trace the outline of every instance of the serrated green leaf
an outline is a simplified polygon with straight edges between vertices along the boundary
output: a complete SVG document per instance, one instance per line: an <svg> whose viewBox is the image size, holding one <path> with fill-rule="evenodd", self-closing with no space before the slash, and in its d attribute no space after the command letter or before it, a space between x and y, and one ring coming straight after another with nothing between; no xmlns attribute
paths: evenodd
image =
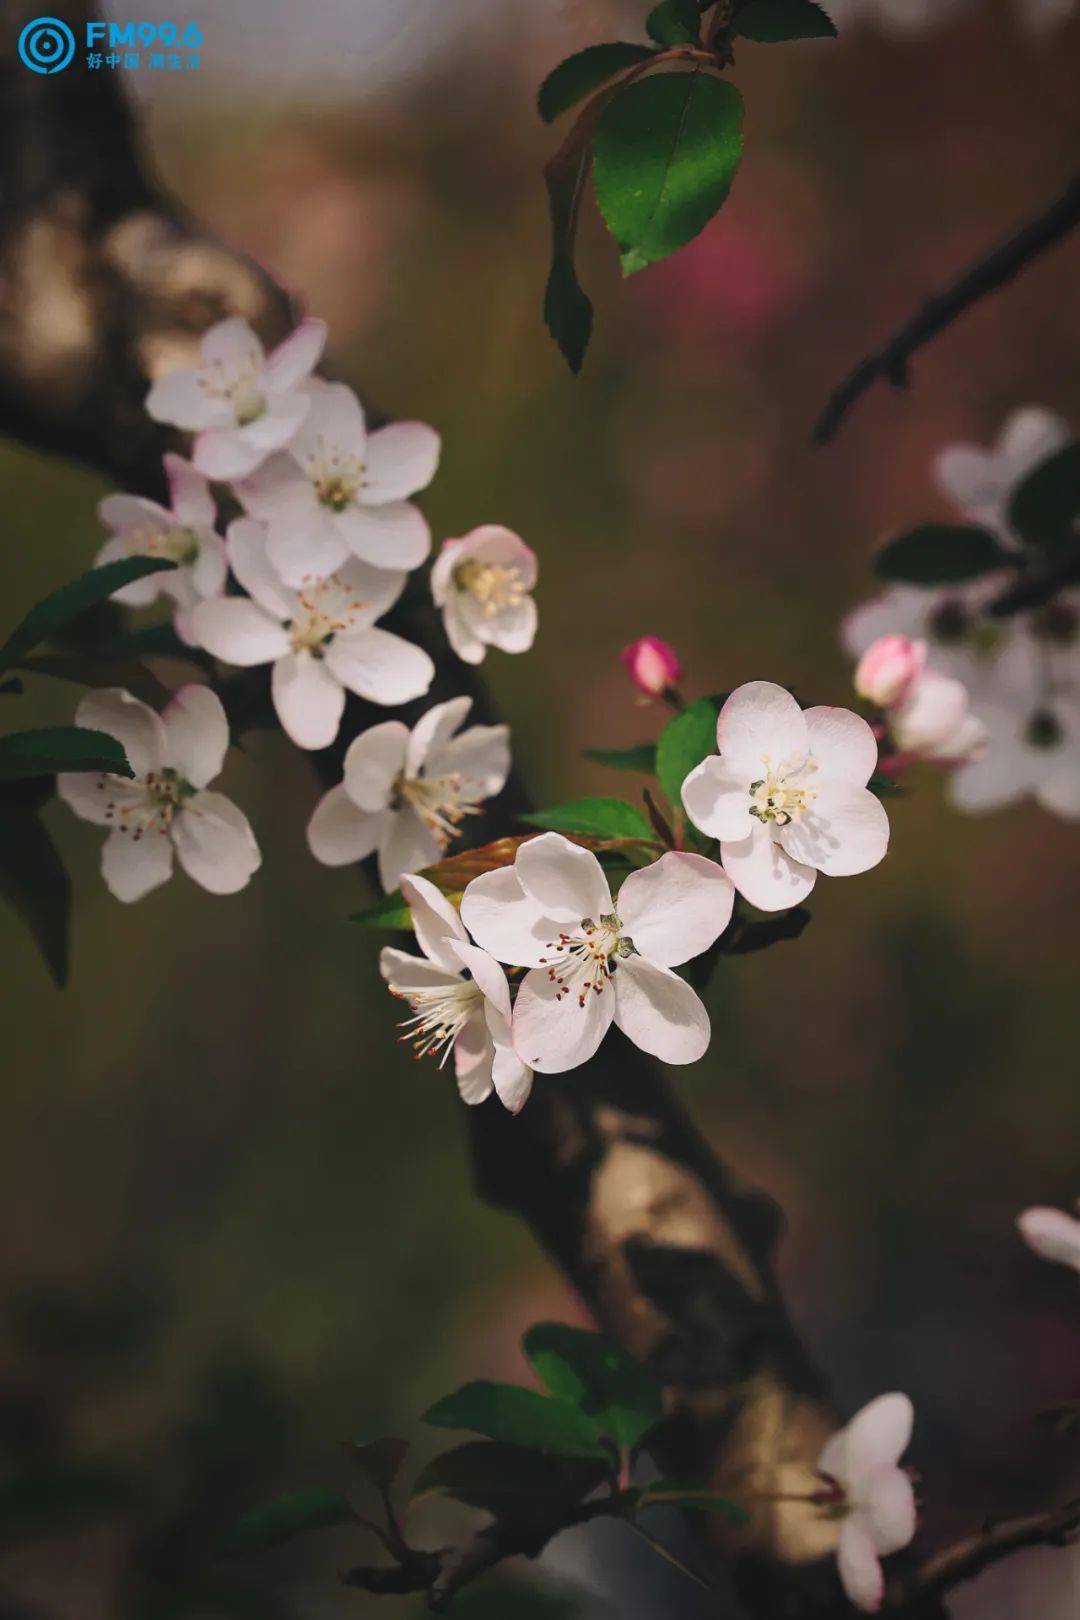
<svg viewBox="0 0 1080 1620"><path fill-rule="evenodd" d="M920 526L886 543L878 552L874 560L875 572L883 580L929 586L962 582L980 577L1003 566L1008 566L1012 560L990 531L973 525L948 525L931 523Z"/></svg>
<svg viewBox="0 0 1080 1620"><path fill-rule="evenodd" d="M491 1439L536 1449L559 1457L605 1458L609 1455L599 1440L595 1425L575 1406L520 1386L476 1380L434 1404L424 1416L423 1421L440 1428L472 1430Z"/></svg>
<svg viewBox="0 0 1080 1620"><path fill-rule="evenodd" d="M651 742L623 749L584 749L584 757L589 760L612 768L637 771L647 774L655 774L656 764L656 745Z"/></svg>
<svg viewBox="0 0 1080 1620"><path fill-rule="evenodd" d="M520 820L534 826L563 833L574 833L601 839L615 838L655 840L655 833L644 815L636 806L615 798L589 797L521 816Z"/></svg>
<svg viewBox="0 0 1080 1620"><path fill-rule="evenodd" d="M283 1496L266 1507L245 1515L235 1526L232 1537L233 1544L247 1549L278 1545L308 1531L354 1521L356 1516L346 1497L334 1486L315 1486Z"/></svg>
<svg viewBox="0 0 1080 1620"><path fill-rule="evenodd" d="M346 1449L351 1462L376 1489L384 1493L390 1491L409 1451L408 1441L393 1437L382 1437L372 1441L349 1443Z"/></svg>
<svg viewBox="0 0 1080 1620"><path fill-rule="evenodd" d="M552 1458L533 1448L495 1441L469 1441L433 1459L420 1473L413 1488L412 1500L434 1492L486 1511L504 1522L535 1525L557 1524L565 1520L586 1493L601 1481L606 1472L606 1463Z"/></svg>
<svg viewBox="0 0 1080 1620"><path fill-rule="evenodd" d="M706 758L717 751L717 728L718 708L710 698L703 698L694 702L667 724L657 744L657 773L663 790L674 805L681 808L681 789L686 776Z"/></svg>
<svg viewBox="0 0 1080 1620"><path fill-rule="evenodd" d="M662 0L648 15L645 25L649 37L661 45L670 46L700 43L700 14L695 0Z"/></svg>
<svg viewBox="0 0 1080 1620"><path fill-rule="evenodd" d="M121 744L113 737L103 732L75 726L58 726L13 733L0 738L0 780L11 780L61 772L107 772L133 779L134 774Z"/></svg>
<svg viewBox="0 0 1080 1620"><path fill-rule="evenodd" d="M54 592L32 608L0 649L0 668L6 668L21 661L33 648L94 605L104 600L126 585L151 574L174 569L176 564L167 560L138 557L108 563L92 570Z"/></svg>
<svg viewBox="0 0 1080 1620"><path fill-rule="evenodd" d="M814 0L745 0L734 19L733 32L755 42L767 43L837 36L837 28L823 7Z"/></svg>
<svg viewBox="0 0 1080 1620"><path fill-rule="evenodd" d="M662 1390L648 1370L618 1343L600 1334L562 1324L542 1323L530 1328L523 1339L524 1354L552 1395L579 1408L599 1430L620 1446L634 1447L662 1418Z"/></svg>
<svg viewBox="0 0 1080 1620"><path fill-rule="evenodd" d="M1009 507L1009 524L1026 545L1055 557L1080 542L1080 444L1073 443L1046 459L1027 476L1014 492Z"/></svg>
<svg viewBox="0 0 1080 1620"><path fill-rule="evenodd" d="M0 893L21 918L34 939L58 988L63 988L67 982L70 903L70 884L65 868L49 832L34 809L0 809Z"/></svg>
<svg viewBox="0 0 1080 1620"><path fill-rule="evenodd" d="M587 47L561 62L544 80L538 93L538 108L541 118L550 123L562 113L626 69L648 59L657 53L652 47L628 42L609 42Z"/></svg>
<svg viewBox="0 0 1080 1620"><path fill-rule="evenodd" d="M671 1505L706 1511L722 1513L738 1524L749 1523L749 1515L736 1503L714 1491L705 1482L662 1478L645 1487L638 1500L639 1510L654 1505Z"/></svg>
<svg viewBox="0 0 1080 1620"><path fill-rule="evenodd" d="M697 235L720 208L729 191L742 152L742 97L731 82L699 72L652 75L615 92L599 119L594 144L594 174L597 199L607 226L621 247L624 274L631 274L677 250Z"/></svg>

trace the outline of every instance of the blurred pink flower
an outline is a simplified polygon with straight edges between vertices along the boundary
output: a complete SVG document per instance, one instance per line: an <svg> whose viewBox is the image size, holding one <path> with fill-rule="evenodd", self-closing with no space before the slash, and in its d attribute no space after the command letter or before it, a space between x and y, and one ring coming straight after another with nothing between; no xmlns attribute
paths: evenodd
<svg viewBox="0 0 1080 1620"><path fill-rule="evenodd" d="M669 644L654 635L645 635L627 646L621 654L622 661L639 691L647 697L659 697L681 680L683 671L675 649Z"/></svg>
<svg viewBox="0 0 1080 1620"><path fill-rule="evenodd" d="M927 649L925 641L912 640L902 634L889 634L880 637L869 646L860 659L855 672L854 683L858 695L884 709L903 700L914 679L921 673L926 663Z"/></svg>

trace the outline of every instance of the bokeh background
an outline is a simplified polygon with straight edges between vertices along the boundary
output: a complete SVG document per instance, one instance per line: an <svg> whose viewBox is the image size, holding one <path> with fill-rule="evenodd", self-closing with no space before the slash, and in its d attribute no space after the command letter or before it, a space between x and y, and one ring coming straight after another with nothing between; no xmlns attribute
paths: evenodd
<svg viewBox="0 0 1080 1620"><path fill-rule="evenodd" d="M331 368L387 414L426 418L444 433L444 464L424 503L438 539L491 520L515 527L541 553L541 636L529 657L488 659L521 766L539 802L627 786L581 758L581 748L645 740L662 717L636 705L617 658L625 641L651 630L679 646L694 695L767 676L829 703L851 694L836 621L871 589L868 550L883 531L945 512L927 470L942 443L991 438L1015 406L1042 402L1080 425L1076 246L1061 248L919 357L909 395L871 394L829 450L810 448L810 424L839 375L936 285L1061 188L1077 138L1077 23L1039 41L1019 30L1010 4L974 4L930 35L896 38L863 21L836 43L741 48L735 76L747 100L746 158L724 213L688 250L626 284L590 207L579 256L598 322L583 376L569 375L540 322L547 230L540 166L558 138L533 112L536 83L563 54L619 31L637 38L645 5L320 0L294 5L214 0L199 74L128 74L160 174L199 218L260 260L331 326ZM76 885L72 986L57 993L13 918L0 916L5 967L0 1430L7 1461L115 1469L116 1502L87 1528L73 1499L70 1527L15 1535L0 1553L0 1611L64 1620L419 1613L408 1600L371 1604L339 1589L335 1572L369 1550L340 1534L260 1561L267 1596L245 1609L247 1570L205 1552L229 1517L285 1486L343 1476L339 1440L416 1429L417 1413L465 1376L523 1377L515 1343L529 1321L580 1311L523 1230L471 1196L461 1109L449 1077L401 1056L376 970L377 939L346 921L364 895L357 878L317 867L302 834L318 791L308 762L280 736L255 734L224 785L252 815L266 864L246 893L216 901L181 878L130 910L111 900L97 874L98 835L55 804L47 813ZM1080 1194L1076 1029L1076 831L1030 806L980 821L955 816L930 772L891 804L893 853L865 879L820 883L804 942L722 965L709 992L715 1043L678 1088L726 1159L782 1200L790 1225L779 1257L786 1297L846 1405L897 1386L914 1396L929 1540L1062 1493L1077 1457L1035 1413L1078 1394L1076 1278L1034 1260L1014 1234L1016 1211ZM5 621L89 563L100 540L93 475L0 445ZM582 1580L634 1616L676 1613L678 1585L625 1585L626 1549L576 1541L550 1561L569 1586L478 1595L467 1614L592 1613ZM1046 1553L970 1588L956 1604L964 1620L1067 1620L1080 1602L1075 1561ZM73 691L41 683L20 706L20 724L67 720Z"/></svg>

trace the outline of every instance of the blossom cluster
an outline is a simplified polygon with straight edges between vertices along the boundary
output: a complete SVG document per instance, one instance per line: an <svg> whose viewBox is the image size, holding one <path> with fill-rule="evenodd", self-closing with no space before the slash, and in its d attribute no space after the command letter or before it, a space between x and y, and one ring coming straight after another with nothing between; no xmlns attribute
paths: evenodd
<svg viewBox="0 0 1080 1620"><path fill-rule="evenodd" d="M835 22L842 25L858 19L874 22L887 31L901 36L922 34L940 26L972 9L972 0L828 0L826 8ZM1044 37L1075 15L1076 0L1014 0L1014 8L1019 25L1028 33L1037 37Z"/></svg>

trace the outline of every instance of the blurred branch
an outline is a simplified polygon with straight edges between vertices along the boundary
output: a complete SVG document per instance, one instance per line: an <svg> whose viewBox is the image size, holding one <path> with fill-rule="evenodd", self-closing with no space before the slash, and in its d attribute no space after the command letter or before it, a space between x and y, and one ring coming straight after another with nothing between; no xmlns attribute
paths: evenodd
<svg viewBox="0 0 1080 1620"><path fill-rule="evenodd" d="M913 1616L921 1614L927 1601L939 1597L1015 1553L1038 1547L1062 1547L1072 1544L1080 1533L1080 1503L1079 1499L1044 1513L1021 1517L988 1526L980 1533L961 1540L933 1555L909 1577L887 1587L884 1609L886 1613Z"/></svg>
<svg viewBox="0 0 1080 1620"><path fill-rule="evenodd" d="M1080 222L1080 175L1071 179L1058 199L1004 242L975 261L949 287L927 301L883 346L862 360L833 393L812 432L815 444L829 443L852 408L877 380L888 381L895 389L909 386L909 362L915 353L978 302L1012 280L1034 260L1066 237Z"/></svg>

